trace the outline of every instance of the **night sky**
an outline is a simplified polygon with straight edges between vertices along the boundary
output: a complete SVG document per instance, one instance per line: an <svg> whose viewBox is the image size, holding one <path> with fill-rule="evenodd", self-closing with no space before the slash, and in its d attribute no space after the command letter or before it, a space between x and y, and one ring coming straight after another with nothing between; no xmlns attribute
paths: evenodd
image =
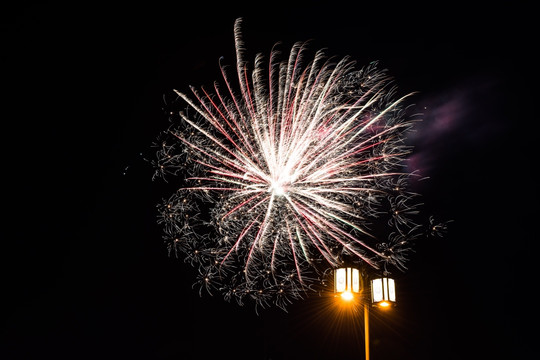
<svg viewBox="0 0 540 360"><path fill-rule="evenodd" d="M192 288L195 270L181 260L169 256L162 241L155 205L172 192L174 185L152 180L153 167L143 159L152 157L151 143L168 125L165 104L176 98L172 90L188 91L188 86L210 85L220 78L218 59L234 66L233 22L238 17L244 17L244 37L250 60L259 52L267 53L278 40L288 49L296 41L311 40L311 49L326 48L329 55L350 56L361 66L376 60L393 76L401 92L418 91L411 101L424 115L410 139L415 147L410 163L429 179L417 189L423 196L425 212L449 223L446 236L417 242L406 272L396 274L398 305L392 312L371 313L371 350L373 359L429 359L522 358L537 352L530 338L536 325L534 299L528 279L535 264L533 243L539 238L531 229L537 220L538 186L533 171L537 164L535 140L537 110L532 54L535 44L531 9L491 4L486 7L433 2L419 7L408 2L397 8L388 3L364 5L360 2L310 2L302 7L291 2L253 2L247 6L202 4L99 6L93 3L65 6L24 4L1 11L1 132L2 176L1 277L0 359L363 359L362 317L338 318L332 307L332 296L309 297L290 306L287 313L277 308L255 310L251 303L243 307Z"/></svg>

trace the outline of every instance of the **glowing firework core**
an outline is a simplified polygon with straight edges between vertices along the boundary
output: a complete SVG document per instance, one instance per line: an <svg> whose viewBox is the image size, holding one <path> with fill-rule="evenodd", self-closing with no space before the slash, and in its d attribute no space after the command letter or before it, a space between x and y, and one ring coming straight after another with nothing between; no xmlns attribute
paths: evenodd
<svg viewBox="0 0 540 360"><path fill-rule="evenodd" d="M269 190L275 196L282 196L286 194L287 188L285 184L283 184L283 182L279 180L273 182L272 185Z"/></svg>
<svg viewBox="0 0 540 360"><path fill-rule="evenodd" d="M277 179L272 181L269 190L274 196L283 196L289 192L294 190L293 185L294 177L290 176L285 173L279 175Z"/></svg>

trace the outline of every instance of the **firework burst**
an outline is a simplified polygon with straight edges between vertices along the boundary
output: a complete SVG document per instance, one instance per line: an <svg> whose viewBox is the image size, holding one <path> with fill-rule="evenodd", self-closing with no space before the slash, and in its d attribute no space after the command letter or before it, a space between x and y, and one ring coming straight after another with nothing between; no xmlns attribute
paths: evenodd
<svg viewBox="0 0 540 360"><path fill-rule="evenodd" d="M192 96L176 91L179 99L188 104L188 112L175 112L171 126L156 142L157 156L154 162L158 178L173 175L181 187L158 207L169 251L181 256L198 270L197 283L201 290L222 293L226 300L235 300L242 305L248 298L263 306L273 304L282 307L325 282L326 272L348 261L379 269L390 265L403 269L411 241L416 236L418 227L413 219L418 212L417 195L407 190L411 174L403 172L403 163L410 150L403 139L415 120L406 119L404 101L410 94L399 98L390 77L374 63L358 70L348 57L337 61L328 58L319 50L308 62L306 43L295 43L283 62L275 46L266 61L260 53L255 57L253 69L249 71L240 29L241 21L237 19L234 29L237 62L235 82L220 61L224 86L215 85L212 90L191 88Z"/></svg>

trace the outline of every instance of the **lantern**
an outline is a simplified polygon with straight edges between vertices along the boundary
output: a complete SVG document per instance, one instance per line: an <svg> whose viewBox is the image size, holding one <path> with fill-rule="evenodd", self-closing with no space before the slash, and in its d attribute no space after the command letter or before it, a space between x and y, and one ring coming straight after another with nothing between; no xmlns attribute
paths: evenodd
<svg viewBox="0 0 540 360"><path fill-rule="evenodd" d="M371 280L371 290L372 306L385 307L395 306L396 300L395 281L391 278L384 277Z"/></svg>
<svg viewBox="0 0 540 360"><path fill-rule="evenodd" d="M335 293L340 294L344 300L351 300L354 298L354 294L358 294L361 290L360 283L360 274L358 269L350 267L343 268L339 268L334 271L334 287Z"/></svg>

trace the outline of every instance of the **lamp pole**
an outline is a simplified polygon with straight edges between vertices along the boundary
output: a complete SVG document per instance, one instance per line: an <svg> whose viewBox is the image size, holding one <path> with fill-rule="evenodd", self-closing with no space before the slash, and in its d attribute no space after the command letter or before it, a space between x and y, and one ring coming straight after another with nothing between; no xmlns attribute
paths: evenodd
<svg viewBox="0 0 540 360"><path fill-rule="evenodd" d="M365 360L369 360L370 359L370 355L369 332L369 301L367 301L368 294L367 293L365 285L364 276L360 276L361 279L363 296L362 297L362 303L364 310L364 323L365 345Z"/></svg>

